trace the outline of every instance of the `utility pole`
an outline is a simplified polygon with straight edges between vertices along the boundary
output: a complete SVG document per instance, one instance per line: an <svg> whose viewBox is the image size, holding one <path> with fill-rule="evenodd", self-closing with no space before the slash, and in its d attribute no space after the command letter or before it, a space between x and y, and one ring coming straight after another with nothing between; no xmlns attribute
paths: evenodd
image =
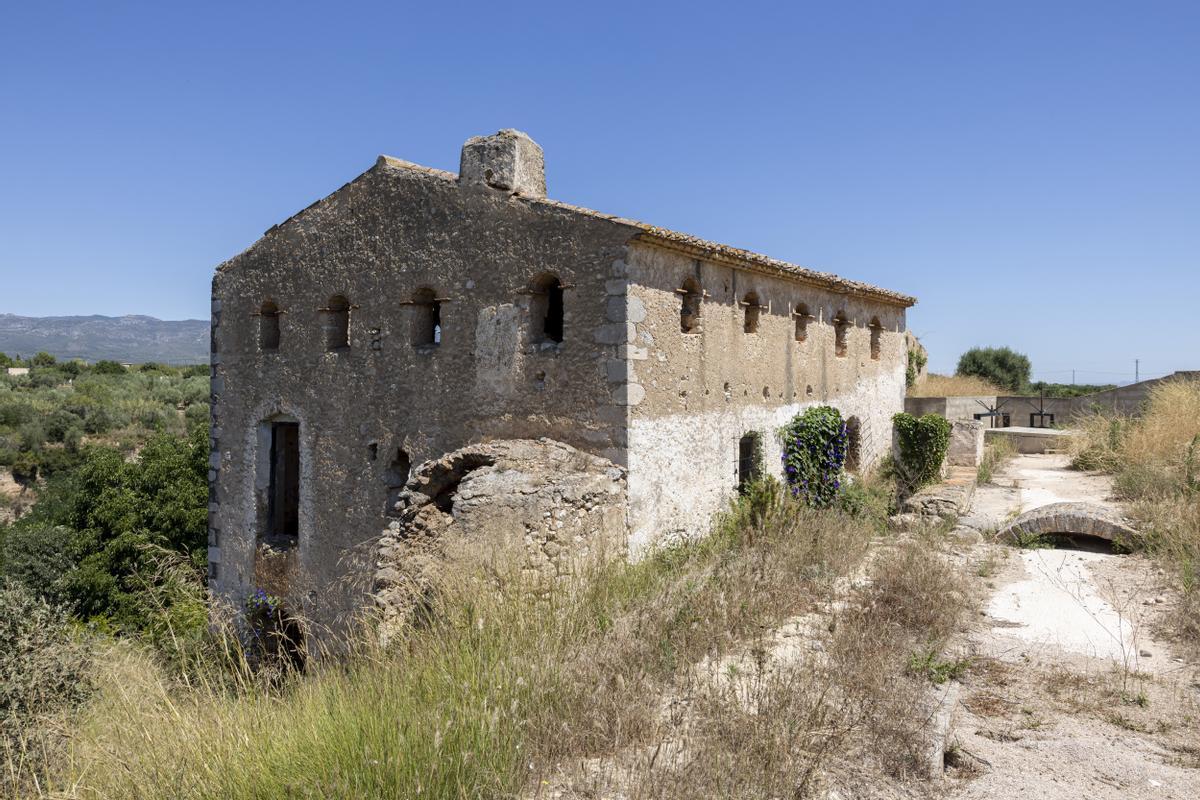
<svg viewBox="0 0 1200 800"><path fill-rule="evenodd" d="M1140 359L1135 359L1135 383L1140 382Z"/></svg>
<svg viewBox="0 0 1200 800"><path fill-rule="evenodd" d="M1072 385L1075 385L1076 381L1076 370L1072 368Z"/></svg>

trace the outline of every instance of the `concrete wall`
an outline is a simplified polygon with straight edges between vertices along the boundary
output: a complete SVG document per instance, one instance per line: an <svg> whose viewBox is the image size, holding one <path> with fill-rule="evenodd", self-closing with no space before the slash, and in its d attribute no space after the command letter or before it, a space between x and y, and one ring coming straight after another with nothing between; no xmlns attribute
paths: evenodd
<svg viewBox="0 0 1200 800"><path fill-rule="evenodd" d="M863 468L873 465L890 448L892 416L903 408L906 363L905 308L811 287L783 278L736 269L657 246L634 243L628 253L629 295L636 347L629 349L625 373L641 399L631 406L628 450L631 546L636 551L660 539L702 533L736 490L738 441L750 429L763 433L766 469L779 476L781 448L775 432L804 408L827 403L861 420ZM691 277L705 289L699 333L682 333L680 323L681 297L676 291ZM762 304L756 333L744 332L745 307L738 302L752 291ZM834 316L841 312L850 320L844 357L835 355ZM797 341L794 309L802 303L814 318L807 323L804 341ZM880 322L879 359L871 358L871 319Z"/></svg>
<svg viewBox="0 0 1200 800"><path fill-rule="evenodd" d="M624 464L626 407L615 403L605 366L626 341L624 324L610 321L609 291L624 292L624 282L611 283L633 231L618 223L577 214L480 185L460 186L452 176L383 159L373 170L267 233L257 244L219 268L213 282L213 345L210 555L216 592L237 607L252 588L263 587L284 597L289 608L321 625L335 626L358 605L359 578L369 580L369 546L385 523L391 456L403 448L414 465L471 442L493 438L551 437ZM266 558L255 546L267 506L264 423L281 414L299 422L301 442L300 532L293 552ZM541 272L556 273L564 283L565 335L562 344L533 342L530 281ZM412 340L413 306L402 304L425 286L441 297L442 341L437 347L415 347ZM349 349L326 352L321 308L339 292L351 301ZM259 346L260 305L269 298L281 308L279 350L264 353Z"/></svg>
<svg viewBox="0 0 1200 800"><path fill-rule="evenodd" d="M996 406L997 397L981 396L973 397L906 397L904 401L904 410L915 416L921 416L930 413L938 414L951 421L963 420L968 421L973 420L976 414L986 413L990 407Z"/></svg>

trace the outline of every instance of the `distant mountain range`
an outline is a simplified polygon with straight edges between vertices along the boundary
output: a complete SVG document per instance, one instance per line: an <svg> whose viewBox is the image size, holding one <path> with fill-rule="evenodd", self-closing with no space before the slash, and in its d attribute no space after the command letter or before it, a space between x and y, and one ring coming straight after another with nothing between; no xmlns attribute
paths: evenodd
<svg viewBox="0 0 1200 800"><path fill-rule="evenodd" d="M148 316L132 315L117 317L93 316L27 317L0 313L0 351L12 356L29 357L42 350L62 359L81 358L91 362L104 359L136 363L152 361L176 364L205 363L209 357L209 320L193 320L167 321Z"/></svg>

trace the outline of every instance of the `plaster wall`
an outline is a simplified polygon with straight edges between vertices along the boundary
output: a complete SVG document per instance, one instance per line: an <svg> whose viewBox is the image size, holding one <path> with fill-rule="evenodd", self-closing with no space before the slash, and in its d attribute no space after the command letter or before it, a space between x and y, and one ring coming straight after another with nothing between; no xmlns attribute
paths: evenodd
<svg viewBox="0 0 1200 800"><path fill-rule="evenodd" d="M634 345L623 351L614 371L637 401L629 405L628 469L630 544L634 554L661 540L702 533L736 490L738 441L750 429L763 434L765 467L779 476L781 448L776 431L802 409L827 403L840 409L844 418L858 417L861 425L861 467L867 470L890 449L892 416L903 409L906 359L904 308L837 293L782 278L705 261L662 247L634 242L627 255L629 286L627 304ZM705 292L699 332L683 333L680 324L681 296L676 292L689 277L697 280ZM756 333L745 333L745 306L738 302L753 291L761 305ZM836 356L833 318L841 311L849 321L846 356ZM802 303L810 314L803 341L797 341L795 310ZM879 359L871 358L871 319L880 322Z"/></svg>

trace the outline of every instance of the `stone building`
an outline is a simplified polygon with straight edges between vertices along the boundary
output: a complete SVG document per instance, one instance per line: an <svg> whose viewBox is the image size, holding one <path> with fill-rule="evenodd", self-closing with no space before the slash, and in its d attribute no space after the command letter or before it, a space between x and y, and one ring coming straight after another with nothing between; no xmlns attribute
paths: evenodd
<svg viewBox="0 0 1200 800"><path fill-rule="evenodd" d="M210 569L216 593L234 602L264 585L309 619L331 626L355 606L355 558L377 538L413 466L475 441L546 438L608 460L625 471L627 545L632 554L668 537L700 533L728 500L748 468L746 434L757 430L765 443L767 469L779 472L778 428L807 406L830 403L851 420L854 467L866 468L890 448L892 415L904 408L906 311L914 298L672 231L547 199L542 150L527 135L508 130L465 143L458 175L387 157L337 191L271 229L249 249L217 268L212 293L212 421Z"/></svg>

